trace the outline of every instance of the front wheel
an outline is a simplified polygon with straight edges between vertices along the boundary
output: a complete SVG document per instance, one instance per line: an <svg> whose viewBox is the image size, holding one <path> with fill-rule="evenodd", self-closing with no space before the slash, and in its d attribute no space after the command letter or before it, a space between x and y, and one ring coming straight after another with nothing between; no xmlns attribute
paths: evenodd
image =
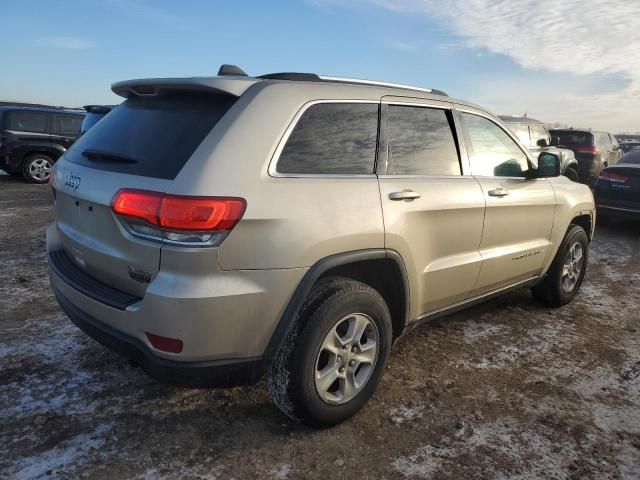
<svg viewBox="0 0 640 480"><path fill-rule="evenodd" d="M53 159L47 155L41 154L32 154L24 160L22 167L22 175L27 182L40 184L47 183L50 177L53 164Z"/></svg>
<svg viewBox="0 0 640 480"><path fill-rule="evenodd" d="M274 403L289 416L310 426L321 428L336 425L356 414L374 393L388 360L392 339L391 317L385 301L378 292L366 284L342 277L332 277L323 280L314 287L294 326L274 360L268 379L268 387Z"/></svg>
<svg viewBox="0 0 640 480"><path fill-rule="evenodd" d="M544 280L532 289L534 296L545 304L552 307L559 307L571 302L578 292L583 281L587 268L589 240L585 231L581 226L571 225Z"/></svg>

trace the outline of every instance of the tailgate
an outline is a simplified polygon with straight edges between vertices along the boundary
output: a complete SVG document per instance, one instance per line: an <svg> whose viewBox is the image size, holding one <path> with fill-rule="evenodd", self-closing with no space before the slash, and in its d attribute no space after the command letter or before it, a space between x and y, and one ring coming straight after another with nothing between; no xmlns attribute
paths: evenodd
<svg viewBox="0 0 640 480"><path fill-rule="evenodd" d="M84 273L108 286L141 298L159 270L162 239L139 234L149 230L148 217L138 222L138 236L131 233L131 223L126 229L122 217L114 215L111 204L118 191L125 188L146 191L151 194L164 193L205 137L235 102L235 97L211 92L171 91L159 95L131 96L79 138L57 163L54 172L53 186L56 192L56 222L67 257Z"/></svg>
<svg viewBox="0 0 640 480"><path fill-rule="evenodd" d="M70 259L81 269L92 277L110 286L138 297L142 297L148 284L146 277L151 280L159 271L161 243L137 238L128 233L111 209L111 202L119 188L140 188L163 192L171 185L169 180L149 178L88 168L62 160L56 164L53 186L56 192L55 210L56 216L56 223L64 249Z"/></svg>

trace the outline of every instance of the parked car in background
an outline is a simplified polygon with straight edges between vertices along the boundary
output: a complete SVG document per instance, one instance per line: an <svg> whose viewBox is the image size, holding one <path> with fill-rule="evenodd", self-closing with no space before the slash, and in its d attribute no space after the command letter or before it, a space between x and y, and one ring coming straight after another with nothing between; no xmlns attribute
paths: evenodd
<svg viewBox="0 0 640 480"><path fill-rule="evenodd" d="M74 110L18 107L0 107L0 166L7 172L14 175L22 175L26 181L34 183L46 183L49 179L52 166L57 160L75 141L80 133L80 129L84 116L84 112Z"/></svg>
<svg viewBox="0 0 640 480"><path fill-rule="evenodd" d="M593 186L601 170L606 167L615 164L623 154L615 136L607 132L575 129L552 129L550 132L552 136L559 138L559 146L573 150L578 163L578 172L580 181L589 185Z"/></svg>
<svg viewBox="0 0 640 480"><path fill-rule="evenodd" d="M634 217L640 220L640 150L635 150L624 155L615 165L607 167L601 171L595 186L594 195L599 218L624 217Z"/></svg>
<svg viewBox="0 0 640 480"><path fill-rule="evenodd" d="M86 114L82 123L80 131L80 135L84 134L85 132L99 121L112 110L116 106L112 105L87 105L83 107L87 113Z"/></svg>
<svg viewBox="0 0 640 480"><path fill-rule="evenodd" d="M584 278L595 221L593 194L586 186L561 179L558 155L542 151L536 159L496 117L484 109L436 90L308 74L277 73L250 78L236 67L222 67L218 77L131 80L114 84L111 90L127 99L77 141L56 166L51 184L56 196L55 221L47 231L50 284L64 312L88 335L132 359L155 378L189 386L229 386L255 383L264 375L272 399L288 416L316 427L332 426L354 415L373 394L386 368L393 341L419 324L516 288L531 287L537 299L555 308L574 300Z"/></svg>
<svg viewBox="0 0 640 480"><path fill-rule="evenodd" d="M623 153L627 153L631 151L640 147L640 142L620 142L619 145Z"/></svg>
<svg viewBox="0 0 640 480"><path fill-rule="evenodd" d="M579 182L578 169L578 163L572 150L564 148L557 147L557 138L552 137L543 122L528 117L514 116L501 116L499 117L524 145L536 155L543 151L554 153L561 159L561 174L576 182Z"/></svg>

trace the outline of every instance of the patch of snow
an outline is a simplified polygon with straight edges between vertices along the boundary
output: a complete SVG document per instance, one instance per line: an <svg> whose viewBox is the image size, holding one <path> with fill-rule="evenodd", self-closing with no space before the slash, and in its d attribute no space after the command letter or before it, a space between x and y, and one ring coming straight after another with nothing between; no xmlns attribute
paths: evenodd
<svg viewBox="0 0 640 480"><path fill-rule="evenodd" d="M112 424L101 424L93 431L89 433L81 433L44 452L17 460L10 469L11 473L10 477L16 480L28 480L43 477L50 471L56 477L70 467L75 468L89 461L90 454L103 448L106 442L104 437L112 428Z"/></svg>
<svg viewBox="0 0 640 480"><path fill-rule="evenodd" d="M420 405L413 407L408 407L403 405L399 407L391 409L389 413L393 422L398 425L402 424L406 422L410 422L414 420L423 416L424 406Z"/></svg>
<svg viewBox="0 0 640 480"><path fill-rule="evenodd" d="M478 340L484 339L488 337L493 337L505 334L510 330L506 325L494 324L486 324L482 322L472 321L468 321L464 327L464 336L465 340L472 343Z"/></svg>
<svg viewBox="0 0 640 480"><path fill-rule="evenodd" d="M289 464L282 464L272 470L271 473L274 479L281 480L286 480L291 470L291 465Z"/></svg>
<svg viewBox="0 0 640 480"><path fill-rule="evenodd" d="M9 176L10 174L1 169L0 170L0 176Z"/></svg>
<svg viewBox="0 0 640 480"><path fill-rule="evenodd" d="M442 468L446 462L454 460L457 455L456 450L446 447L427 444L418 447L415 452L409 455L395 459L392 463L392 467L399 473L405 477L409 478L413 477L426 478L430 478Z"/></svg>

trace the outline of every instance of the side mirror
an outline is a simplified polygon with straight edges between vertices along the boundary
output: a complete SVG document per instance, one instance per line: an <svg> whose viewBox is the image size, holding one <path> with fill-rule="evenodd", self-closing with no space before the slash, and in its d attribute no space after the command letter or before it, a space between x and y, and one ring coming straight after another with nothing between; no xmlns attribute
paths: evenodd
<svg viewBox="0 0 640 480"><path fill-rule="evenodd" d="M549 146L546 139L544 138L540 138L542 139L538 139L536 143L537 145L538 146L544 148L548 146Z"/></svg>
<svg viewBox="0 0 640 480"><path fill-rule="evenodd" d="M538 157L538 162L537 177L542 178L555 177L560 176L561 172L561 165L560 158L555 154L548 152L542 152Z"/></svg>
<svg viewBox="0 0 640 480"><path fill-rule="evenodd" d="M554 136L552 136L550 145L553 146L559 146L560 144L560 137Z"/></svg>

